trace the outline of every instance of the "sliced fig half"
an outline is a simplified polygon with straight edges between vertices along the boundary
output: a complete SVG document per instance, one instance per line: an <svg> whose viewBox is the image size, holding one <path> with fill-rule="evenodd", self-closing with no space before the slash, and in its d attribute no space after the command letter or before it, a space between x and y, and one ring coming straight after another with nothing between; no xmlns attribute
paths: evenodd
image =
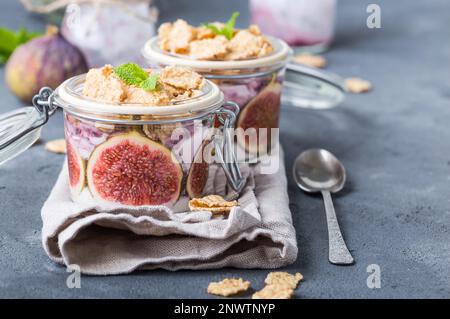
<svg viewBox="0 0 450 319"><path fill-rule="evenodd" d="M244 133L247 129L252 128L256 129L257 143L253 143L247 135L243 135L241 131L238 130L237 139L238 142L247 152L257 154L259 148L259 153L265 153L271 142L271 128L278 128L280 108L280 102L282 86L279 82L272 81L256 96L244 107L238 118L237 127L243 129ZM260 136L265 131L260 131L261 128L266 128L267 138ZM266 139L267 143L263 143Z"/></svg>
<svg viewBox="0 0 450 319"><path fill-rule="evenodd" d="M133 206L170 204L176 201L179 197L183 175L182 168L169 149L158 143L151 140L134 131L126 133L114 135L94 150L88 162L87 169L88 186L94 198Z"/></svg>
<svg viewBox="0 0 450 319"><path fill-rule="evenodd" d="M189 170L189 171L186 183L186 190L190 198L197 198L202 197L204 189L208 179L209 171L209 166L208 159L204 158L205 154L205 150L209 148L208 147L210 140L208 139L203 141L196 154Z"/></svg>
<svg viewBox="0 0 450 319"><path fill-rule="evenodd" d="M69 178L69 182L72 195L76 195L80 194L83 189L85 185L85 161L80 155L75 147L66 139L67 158L68 164Z"/></svg>

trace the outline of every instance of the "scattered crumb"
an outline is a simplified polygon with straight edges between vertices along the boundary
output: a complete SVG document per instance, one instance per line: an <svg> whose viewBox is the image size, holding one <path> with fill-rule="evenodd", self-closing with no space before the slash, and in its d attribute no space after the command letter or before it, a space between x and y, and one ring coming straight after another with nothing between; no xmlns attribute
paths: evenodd
<svg viewBox="0 0 450 319"><path fill-rule="evenodd" d="M292 289L296 289L298 284L303 278L303 277L300 273L296 273L295 275L285 272L273 272L269 273L264 282L268 285L285 286Z"/></svg>
<svg viewBox="0 0 450 319"><path fill-rule="evenodd" d="M293 289L285 286L271 285L266 285L262 290L258 291L252 295L252 299L288 299L292 298L294 291Z"/></svg>
<svg viewBox="0 0 450 319"><path fill-rule="evenodd" d="M291 274L286 272L272 272L267 275L265 282L266 286L252 295L252 299L290 299L294 295L294 291L297 287L299 282L303 279L303 275L300 273ZM234 278L230 279L225 279L219 282L214 282L210 283L206 291L211 294L227 297L248 290L250 286L250 281L244 281L241 278L237 279ZM214 196L221 197L216 195L210 195Z"/></svg>
<svg viewBox="0 0 450 319"><path fill-rule="evenodd" d="M238 279L234 278L228 279L228 278L218 282L212 282L208 285L207 292L210 294L212 294L226 297L240 293L248 290L250 286L250 281L245 281L241 278Z"/></svg>
<svg viewBox="0 0 450 319"><path fill-rule="evenodd" d="M235 201L227 201L222 197L218 195L209 195L202 198L195 198L189 201L189 207L191 211L209 211L215 213L229 213L233 207L238 206L238 202L234 200Z"/></svg>
<svg viewBox="0 0 450 319"><path fill-rule="evenodd" d="M53 153L64 154L66 153L66 144L65 139L57 139L47 142L45 145L45 149L48 151Z"/></svg>
<svg viewBox="0 0 450 319"><path fill-rule="evenodd" d="M358 78L349 78L345 80L346 89L348 92L355 93L364 93L370 91L372 88L372 84L368 81Z"/></svg>
<svg viewBox="0 0 450 319"><path fill-rule="evenodd" d="M318 55L302 54L298 54L300 55L295 56L293 60L296 63L315 68L325 68L327 64L327 60L323 57Z"/></svg>

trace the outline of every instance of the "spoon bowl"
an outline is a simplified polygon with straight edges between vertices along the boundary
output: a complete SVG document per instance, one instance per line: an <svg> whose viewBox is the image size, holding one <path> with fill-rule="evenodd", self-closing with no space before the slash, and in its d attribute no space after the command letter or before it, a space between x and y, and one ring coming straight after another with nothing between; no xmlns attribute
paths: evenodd
<svg viewBox="0 0 450 319"><path fill-rule="evenodd" d="M346 179L346 172L344 167L336 157L331 153L323 149L311 149L301 153L296 159L294 164L293 171L294 178L298 186L304 191L313 193L327 190L333 193L340 191L344 186Z"/></svg>

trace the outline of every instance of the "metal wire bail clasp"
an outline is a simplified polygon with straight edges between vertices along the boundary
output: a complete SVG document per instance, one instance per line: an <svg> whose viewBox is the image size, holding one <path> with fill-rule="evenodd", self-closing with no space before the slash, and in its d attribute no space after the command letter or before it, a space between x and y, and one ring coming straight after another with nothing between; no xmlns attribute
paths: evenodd
<svg viewBox="0 0 450 319"><path fill-rule="evenodd" d="M46 124L49 118L56 110L57 106L54 102L53 89L44 86L39 92L39 94L35 95L32 100L33 105L37 112L37 114L29 113L25 113L22 110L16 111L2 115L0 122L7 121L11 121L11 119L18 114L27 114L28 120L32 122L29 124L22 125L23 118L20 118L19 122L15 121L15 125L6 125L6 133L3 129L0 136L0 152L6 149L17 142L21 141L25 136ZM32 109L30 106L28 109ZM1 128L5 129L5 127Z"/></svg>
<svg viewBox="0 0 450 319"><path fill-rule="evenodd" d="M34 96L32 100L32 104L37 110L37 111L43 115L43 120L39 126L46 124L49 118L56 110L58 106L54 102L54 97L52 89L48 87L44 87L40 89L39 93Z"/></svg>
<svg viewBox="0 0 450 319"><path fill-rule="evenodd" d="M237 192L241 192L245 184L245 180L242 176L233 147L233 142L232 133L237 116L239 112L239 107L236 103L227 101L216 113L218 119L223 126L223 135L214 135L214 144L217 158L221 165L224 171L230 186Z"/></svg>

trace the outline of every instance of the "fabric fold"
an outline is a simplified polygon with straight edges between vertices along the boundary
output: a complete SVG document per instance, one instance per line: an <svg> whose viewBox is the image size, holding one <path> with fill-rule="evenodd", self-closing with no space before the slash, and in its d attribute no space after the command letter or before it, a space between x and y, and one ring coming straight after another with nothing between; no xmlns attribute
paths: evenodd
<svg viewBox="0 0 450 319"><path fill-rule="evenodd" d="M75 203L71 200L68 181L67 166L64 166L52 191L41 212L43 222L42 237L44 249L52 260L67 265L77 264L83 273L94 275L108 275L128 273L138 269L153 269L160 268L169 270L190 269L206 269L226 267L247 268L278 268L294 262L297 256L297 248L296 237L288 204L287 183L282 154L269 156L280 163L276 173L265 175L257 172L261 171L259 164L254 166L242 165L241 169L247 178L246 186L238 198L239 206L234 208L227 217L218 217L209 212L188 212L188 197L181 197L173 207L158 206L134 207L98 202L94 200L86 188ZM233 192L224 187L225 175L221 169L214 166L211 170L205 193L217 194L227 197L233 196Z"/></svg>

